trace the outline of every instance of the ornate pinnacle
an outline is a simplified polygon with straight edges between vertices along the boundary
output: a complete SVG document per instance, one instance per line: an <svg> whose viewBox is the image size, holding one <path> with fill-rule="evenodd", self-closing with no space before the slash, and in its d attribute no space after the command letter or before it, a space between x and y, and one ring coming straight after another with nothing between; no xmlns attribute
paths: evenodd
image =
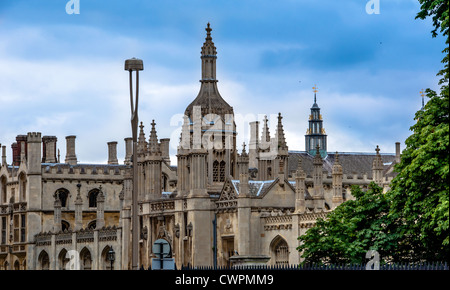
<svg viewBox="0 0 450 290"><path fill-rule="evenodd" d="M210 24L208 21L207 26L207 28L205 30L207 31L207 35L206 40L210 40L212 39L211 34L212 29L210 28Z"/></svg>

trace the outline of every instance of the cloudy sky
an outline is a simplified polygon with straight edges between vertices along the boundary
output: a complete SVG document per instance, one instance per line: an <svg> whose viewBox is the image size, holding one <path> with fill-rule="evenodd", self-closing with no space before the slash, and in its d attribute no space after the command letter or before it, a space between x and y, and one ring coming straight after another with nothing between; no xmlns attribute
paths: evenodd
<svg viewBox="0 0 450 290"><path fill-rule="evenodd" d="M202 0L130 0L126 1L80 0L80 14L66 13L66 0L0 0L0 143L7 146L7 161L11 162L11 146L17 135L36 131L57 137L62 161L65 156L65 136L76 135L76 153L80 163L104 163L107 159L107 141L118 141L119 162L124 158L124 138L131 135L128 75L124 70L124 61L134 56L144 60L144 70L141 74L139 118L144 124L148 139L152 119L157 122L158 138L171 138L171 154L174 161L178 142L181 117L189 103L196 97L200 87L200 49L204 41L206 23L211 22L213 40L218 50L217 73L219 90L223 98L234 108L239 135L238 144L248 141L248 122L268 115L271 121L271 133L275 134L276 116L281 111L289 150L305 150L304 137L308 124L308 115L313 102L312 86L318 85L317 97L328 138L328 150L332 152L373 152L377 144L384 153L395 151L395 141L403 143L409 135L415 112L421 107L420 90L424 88L438 89L436 72L441 68L443 38L431 38L432 22L414 19L420 7L417 0L379 0L380 14L368 14L366 8L367 0L277 0L234 0L224 1Z"/></svg>

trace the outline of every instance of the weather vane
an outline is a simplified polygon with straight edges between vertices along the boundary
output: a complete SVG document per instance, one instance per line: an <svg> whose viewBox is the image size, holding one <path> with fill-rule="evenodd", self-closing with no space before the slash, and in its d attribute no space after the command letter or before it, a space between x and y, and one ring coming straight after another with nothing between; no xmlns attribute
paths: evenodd
<svg viewBox="0 0 450 290"><path fill-rule="evenodd" d="M313 86L315 87L312 87L314 93L317 93L318 91L318 89L316 85Z"/></svg>

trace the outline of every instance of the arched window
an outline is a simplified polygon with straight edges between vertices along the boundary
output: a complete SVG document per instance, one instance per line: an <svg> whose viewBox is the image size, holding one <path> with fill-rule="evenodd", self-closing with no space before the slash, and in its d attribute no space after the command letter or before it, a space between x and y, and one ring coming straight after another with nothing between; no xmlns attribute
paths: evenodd
<svg viewBox="0 0 450 290"><path fill-rule="evenodd" d="M89 203L89 207L97 207L97 197L99 193L99 191L98 189L94 189L90 191L88 195Z"/></svg>
<svg viewBox="0 0 450 290"><path fill-rule="evenodd" d="M67 207L67 202L69 194L69 191L67 189L63 188L59 189L58 189L56 193L57 194L59 198L61 203L61 207Z"/></svg>
<svg viewBox="0 0 450 290"><path fill-rule="evenodd" d="M58 256L58 264L59 270L66 270L66 267L70 260L67 256L67 252L68 253L66 249L62 249L59 255Z"/></svg>
<svg viewBox="0 0 450 290"><path fill-rule="evenodd" d="M17 259L14 263L14 270L17 270L15 271L20 270L20 264L18 260Z"/></svg>
<svg viewBox="0 0 450 290"><path fill-rule="evenodd" d="M26 195L27 181L26 176L22 171L19 176L19 200L21 201L25 201L26 199Z"/></svg>
<svg viewBox="0 0 450 290"><path fill-rule="evenodd" d="M80 253L80 262L81 270L91 270L92 266L92 260L90 252L87 248L83 248L83 249Z"/></svg>
<svg viewBox="0 0 450 290"><path fill-rule="evenodd" d="M49 262L49 256L47 252L46 251L42 251L38 258L39 264L41 270L49 270L50 265Z"/></svg>
<svg viewBox="0 0 450 290"><path fill-rule="evenodd" d="M101 269L104 270L114 270L115 261L114 260L111 266L111 260L110 262L109 256L110 246L106 246L103 250L101 255L102 257L102 262ZM112 269L111 267L112 265Z"/></svg>
<svg viewBox="0 0 450 290"><path fill-rule="evenodd" d="M287 243L286 240L279 236L278 236L272 241L271 246L271 255L273 260L273 264L276 265L288 265L289 263L289 248Z"/></svg>

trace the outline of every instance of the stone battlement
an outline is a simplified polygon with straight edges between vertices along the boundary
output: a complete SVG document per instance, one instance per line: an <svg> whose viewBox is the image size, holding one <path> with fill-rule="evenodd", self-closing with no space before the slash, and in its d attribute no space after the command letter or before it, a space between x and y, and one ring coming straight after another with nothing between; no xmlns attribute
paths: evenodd
<svg viewBox="0 0 450 290"><path fill-rule="evenodd" d="M29 132L27 135L27 142L29 143L38 142L36 143L41 143L42 139L41 134L40 132Z"/></svg>

